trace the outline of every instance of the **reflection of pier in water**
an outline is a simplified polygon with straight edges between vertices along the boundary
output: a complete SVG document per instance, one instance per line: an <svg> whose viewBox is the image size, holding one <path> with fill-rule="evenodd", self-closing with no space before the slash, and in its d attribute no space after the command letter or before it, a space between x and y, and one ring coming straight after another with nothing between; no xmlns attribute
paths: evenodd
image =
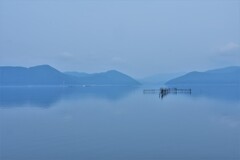
<svg viewBox="0 0 240 160"><path fill-rule="evenodd" d="M159 98L163 99L163 98L169 94L179 94L177 93L184 94L191 94L192 90L191 92L191 89L185 89L169 88L162 88L158 89L144 89L143 92L145 94L159 94Z"/></svg>

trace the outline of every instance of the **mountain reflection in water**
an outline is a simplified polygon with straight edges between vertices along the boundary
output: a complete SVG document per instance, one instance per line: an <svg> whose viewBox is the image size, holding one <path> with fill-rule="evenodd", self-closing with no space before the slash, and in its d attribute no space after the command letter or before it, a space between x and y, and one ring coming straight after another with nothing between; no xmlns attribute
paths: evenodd
<svg viewBox="0 0 240 160"><path fill-rule="evenodd" d="M102 86L86 87L72 86L70 87L0 87L0 107L4 107L21 106L29 104L30 105L47 108L54 104L62 99L75 98L85 98L90 97L106 99L111 101L118 100L126 96L133 91L137 89L137 87L131 86Z"/></svg>

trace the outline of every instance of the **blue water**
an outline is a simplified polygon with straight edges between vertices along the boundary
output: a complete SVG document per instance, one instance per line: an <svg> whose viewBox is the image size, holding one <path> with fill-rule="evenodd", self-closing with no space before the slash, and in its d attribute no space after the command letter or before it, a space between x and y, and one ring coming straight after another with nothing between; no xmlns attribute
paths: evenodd
<svg viewBox="0 0 240 160"><path fill-rule="evenodd" d="M168 94L162 100L158 94L143 94L143 89L154 88L158 89L160 86L130 87L107 87L0 87L0 160L77 160L81 159L86 160L153 160L236 160L240 159L240 86L198 86L192 87L192 94Z"/></svg>

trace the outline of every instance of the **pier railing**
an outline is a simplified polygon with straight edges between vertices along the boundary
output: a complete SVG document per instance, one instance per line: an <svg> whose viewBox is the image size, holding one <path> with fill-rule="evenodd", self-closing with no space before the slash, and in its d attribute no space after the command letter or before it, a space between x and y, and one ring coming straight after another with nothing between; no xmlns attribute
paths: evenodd
<svg viewBox="0 0 240 160"><path fill-rule="evenodd" d="M190 89L186 89L170 88L161 88L159 89L145 89L143 90L143 94L159 94L159 98L160 97L162 98L171 93L172 94L176 94L180 93L191 94L192 90Z"/></svg>

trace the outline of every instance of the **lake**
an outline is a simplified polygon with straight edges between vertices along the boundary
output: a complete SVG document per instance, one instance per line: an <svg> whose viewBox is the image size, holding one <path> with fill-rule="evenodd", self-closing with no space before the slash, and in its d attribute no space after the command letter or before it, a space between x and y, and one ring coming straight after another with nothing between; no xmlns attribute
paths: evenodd
<svg viewBox="0 0 240 160"><path fill-rule="evenodd" d="M169 94L161 98L158 93L148 94L144 94L143 89L159 89L159 86L124 87L113 87L109 86L101 87L0 87L0 160L89 160L159 160L240 160L240 86L227 86L203 86L191 87L193 93Z"/></svg>

